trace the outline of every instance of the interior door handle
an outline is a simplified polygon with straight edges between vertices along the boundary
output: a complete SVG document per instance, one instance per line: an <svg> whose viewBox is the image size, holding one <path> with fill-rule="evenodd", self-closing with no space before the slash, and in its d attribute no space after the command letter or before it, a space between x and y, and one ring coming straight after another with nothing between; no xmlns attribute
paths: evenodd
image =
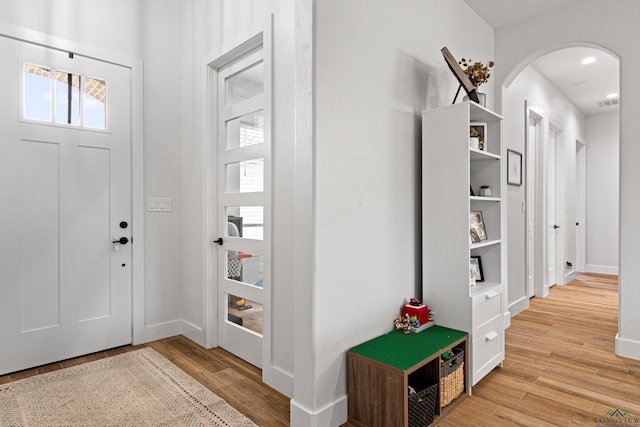
<svg viewBox="0 0 640 427"><path fill-rule="evenodd" d="M221 237L217 239L212 242L215 243L219 245L222 245L223 243L223 238Z"/></svg>
<svg viewBox="0 0 640 427"><path fill-rule="evenodd" d="M554 224L553 228L555 229L559 229L561 227L559 226Z"/></svg>
<svg viewBox="0 0 640 427"><path fill-rule="evenodd" d="M114 236L114 239L112 243L117 244L115 243L123 244L123 245L128 243L129 241L130 240L126 237L122 237L118 239Z"/></svg>

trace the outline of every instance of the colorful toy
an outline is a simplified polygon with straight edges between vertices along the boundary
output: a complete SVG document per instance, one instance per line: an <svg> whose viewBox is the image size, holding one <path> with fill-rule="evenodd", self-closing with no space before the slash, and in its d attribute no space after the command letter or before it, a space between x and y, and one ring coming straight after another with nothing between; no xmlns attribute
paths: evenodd
<svg viewBox="0 0 640 427"><path fill-rule="evenodd" d="M405 316L398 316L398 317L394 322L395 329L398 330L402 329L405 334L407 334L411 333L411 320L408 314L403 315Z"/></svg>

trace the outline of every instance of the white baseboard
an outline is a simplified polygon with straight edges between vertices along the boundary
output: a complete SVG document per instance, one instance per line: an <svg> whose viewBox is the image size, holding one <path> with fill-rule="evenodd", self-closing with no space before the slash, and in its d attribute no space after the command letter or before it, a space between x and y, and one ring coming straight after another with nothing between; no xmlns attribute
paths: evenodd
<svg viewBox="0 0 640 427"><path fill-rule="evenodd" d="M519 313L523 311L529 307L530 303L529 298L525 296L510 304L508 307L509 312L512 318L513 317L515 316Z"/></svg>
<svg viewBox="0 0 640 427"><path fill-rule="evenodd" d="M290 425L297 427L338 427L347 422L348 415L347 396L344 397L328 405L324 408L318 411L313 412L302 406L298 405L294 398L290 404Z"/></svg>
<svg viewBox="0 0 640 427"><path fill-rule="evenodd" d="M271 387L288 397L293 397L294 389L294 377L292 373L287 372L276 366L267 366L263 368L262 380Z"/></svg>
<svg viewBox="0 0 640 427"><path fill-rule="evenodd" d="M181 322L181 328L180 333L191 340L202 346L206 348L206 334L202 327L199 327L183 319Z"/></svg>
<svg viewBox="0 0 640 427"><path fill-rule="evenodd" d="M603 274L612 275L618 275L618 267L616 266L605 266L599 265L587 264L586 267L586 272L589 273Z"/></svg>
<svg viewBox="0 0 640 427"><path fill-rule="evenodd" d="M640 341L631 340L625 339L620 337L618 332L615 339L615 353L619 356L628 358L636 360L640 360Z"/></svg>
<svg viewBox="0 0 640 427"><path fill-rule="evenodd" d="M572 270L564 275L563 281L564 283L562 284L563 286L576 279L576 274L575 270Z"/></svg>
<svg viewBox="0 0 640 427"><path fill-rule="evenodd" d="M133 337L133 345L137 345L173 336L179 335L181 332L181 321L178 320L146 326L139 331L134 330Z"/></svg>

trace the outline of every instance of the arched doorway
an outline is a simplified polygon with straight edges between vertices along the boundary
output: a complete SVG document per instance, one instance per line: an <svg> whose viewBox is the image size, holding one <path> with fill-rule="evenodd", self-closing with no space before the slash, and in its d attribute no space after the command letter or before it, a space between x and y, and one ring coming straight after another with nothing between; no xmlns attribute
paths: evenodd
<svg viewBox="0 0 640 427"><path fill-rule="evenodd" d="M504 134L507 148L524 153L526 178L522 187L509 186L507 193L508 202L509 276L509 305L512 316L528 306L530 296L544 297L553 284L563 285L575 277L575 272L618 273L618 225L619 207L617 186L619 178L619 98L610 94L619 94L619 59L599 46L578 44L541 51L525 59L506 76L499 99L505 119ZM604 180L609 183L610 191L585 198L581 189ZM592 246L609 258L602 262L597 262L598 256L586 260L586 248L599 235L599 244ZM594 155L589 157L589 140L593 139ZM582 59L593 57L596 63L581 64ZM608 115L608 121L595 118ZM616 200L607 199L613 192ZM591 218L592 223L585 222L585 217ZM606 124L608 129L597 129ZM587 174L590 169L598 173Z"/></svg>

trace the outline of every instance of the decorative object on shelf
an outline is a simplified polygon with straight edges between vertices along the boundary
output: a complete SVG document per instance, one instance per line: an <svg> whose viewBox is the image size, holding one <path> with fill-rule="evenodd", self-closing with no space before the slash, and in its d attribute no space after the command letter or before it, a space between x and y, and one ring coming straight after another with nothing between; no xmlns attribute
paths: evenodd
<svg viewBox="0 0 640 427"><path fill-rule="evenodd" d="M472 196L475 196L475 194L471 186L470 187L470 194L468 195Z"/></svg>
<svg viewBox="0 0 640 427"><path fill-rule="evenodd" d="M411 297L409 304L404 304L401 317L409 316L410 324L409 323L410 332L417 333L434 325L435 323L433 320L432 311L428 309L428 305L422 304L420 300Z"/></svg>
<svg viewBox="0 0 640 427"><path fill-rule="evenodd" d="M470 259L470 264L471 268L475 271L475 275L474 278L475 282L484 282L484 278L482 266L481 257L479 256L471 256Z"/></svg>
<svg viewBox="0 0 640 427"><path fill-rule="evenodd" d="M469 269L470 273L469 282L470 286L475 286L476 284L476 274L477 276L476 267L472 264L474 263L470 263L470 265Z"/></svg>
<svg viewBox="0 0 640 427"><path fill-rule="evenodd" d="M486 230L481 211L470 211L470 230L472 238L472 242L478 242L483 240L487 240L487 235ZM477 241L473 241L474 232L478 239Z"/></svg>
<svg viewBox="0 0 640 427"><path fill-rule="evenodd" d="M458 64L465 68L463 70L468 77L474 87L475 87L478 98L478 103L484 107L486 107L486 95L477 91L479 87L489 79L490 75L490 68L494 67L494 62L490 61L485 64L476 60L475 62L470 59L468 61L463 58ZM470 97L464 97L463 101L469 101Z"/></svg>
<svg viewBox="0 0 640 427"><path fill-rule="evenodd" d="M470 123L469 129L470 135L470 147L477 150L483 151L487 151L487 144L486 135L487 123Z"/></svg>
<svg viewBox="0 0 640 427"><path fill-rule="evenodd" d="M522 154L516 151L507 148L507 184L511 185L522 186Z"/></svg>
<svg viewBox="0 0 640 427"><path fill-rule="evenodd" d="M452 103L455 104L461 88L464 88L469 98L475 102L480 103L476 88L465 72L447 48L443 47L441 51L448 66L460 84Z"/></svg>
<svg viewBox="0 0 640 427"><path fill-rule="evenodd" d="M394 326L396 330L402 330L406 334L410 334L411 332L411 319L409 315L410 314L405 314L401 316L398 316L394 321Z"/></svg>
<svg viewBox="0 0 640 427"><path fill-rule="evenodd" d="M489 197L492 195L491 190L489 185L481 185L479 191L479 196L488 197Z"/></svg>

